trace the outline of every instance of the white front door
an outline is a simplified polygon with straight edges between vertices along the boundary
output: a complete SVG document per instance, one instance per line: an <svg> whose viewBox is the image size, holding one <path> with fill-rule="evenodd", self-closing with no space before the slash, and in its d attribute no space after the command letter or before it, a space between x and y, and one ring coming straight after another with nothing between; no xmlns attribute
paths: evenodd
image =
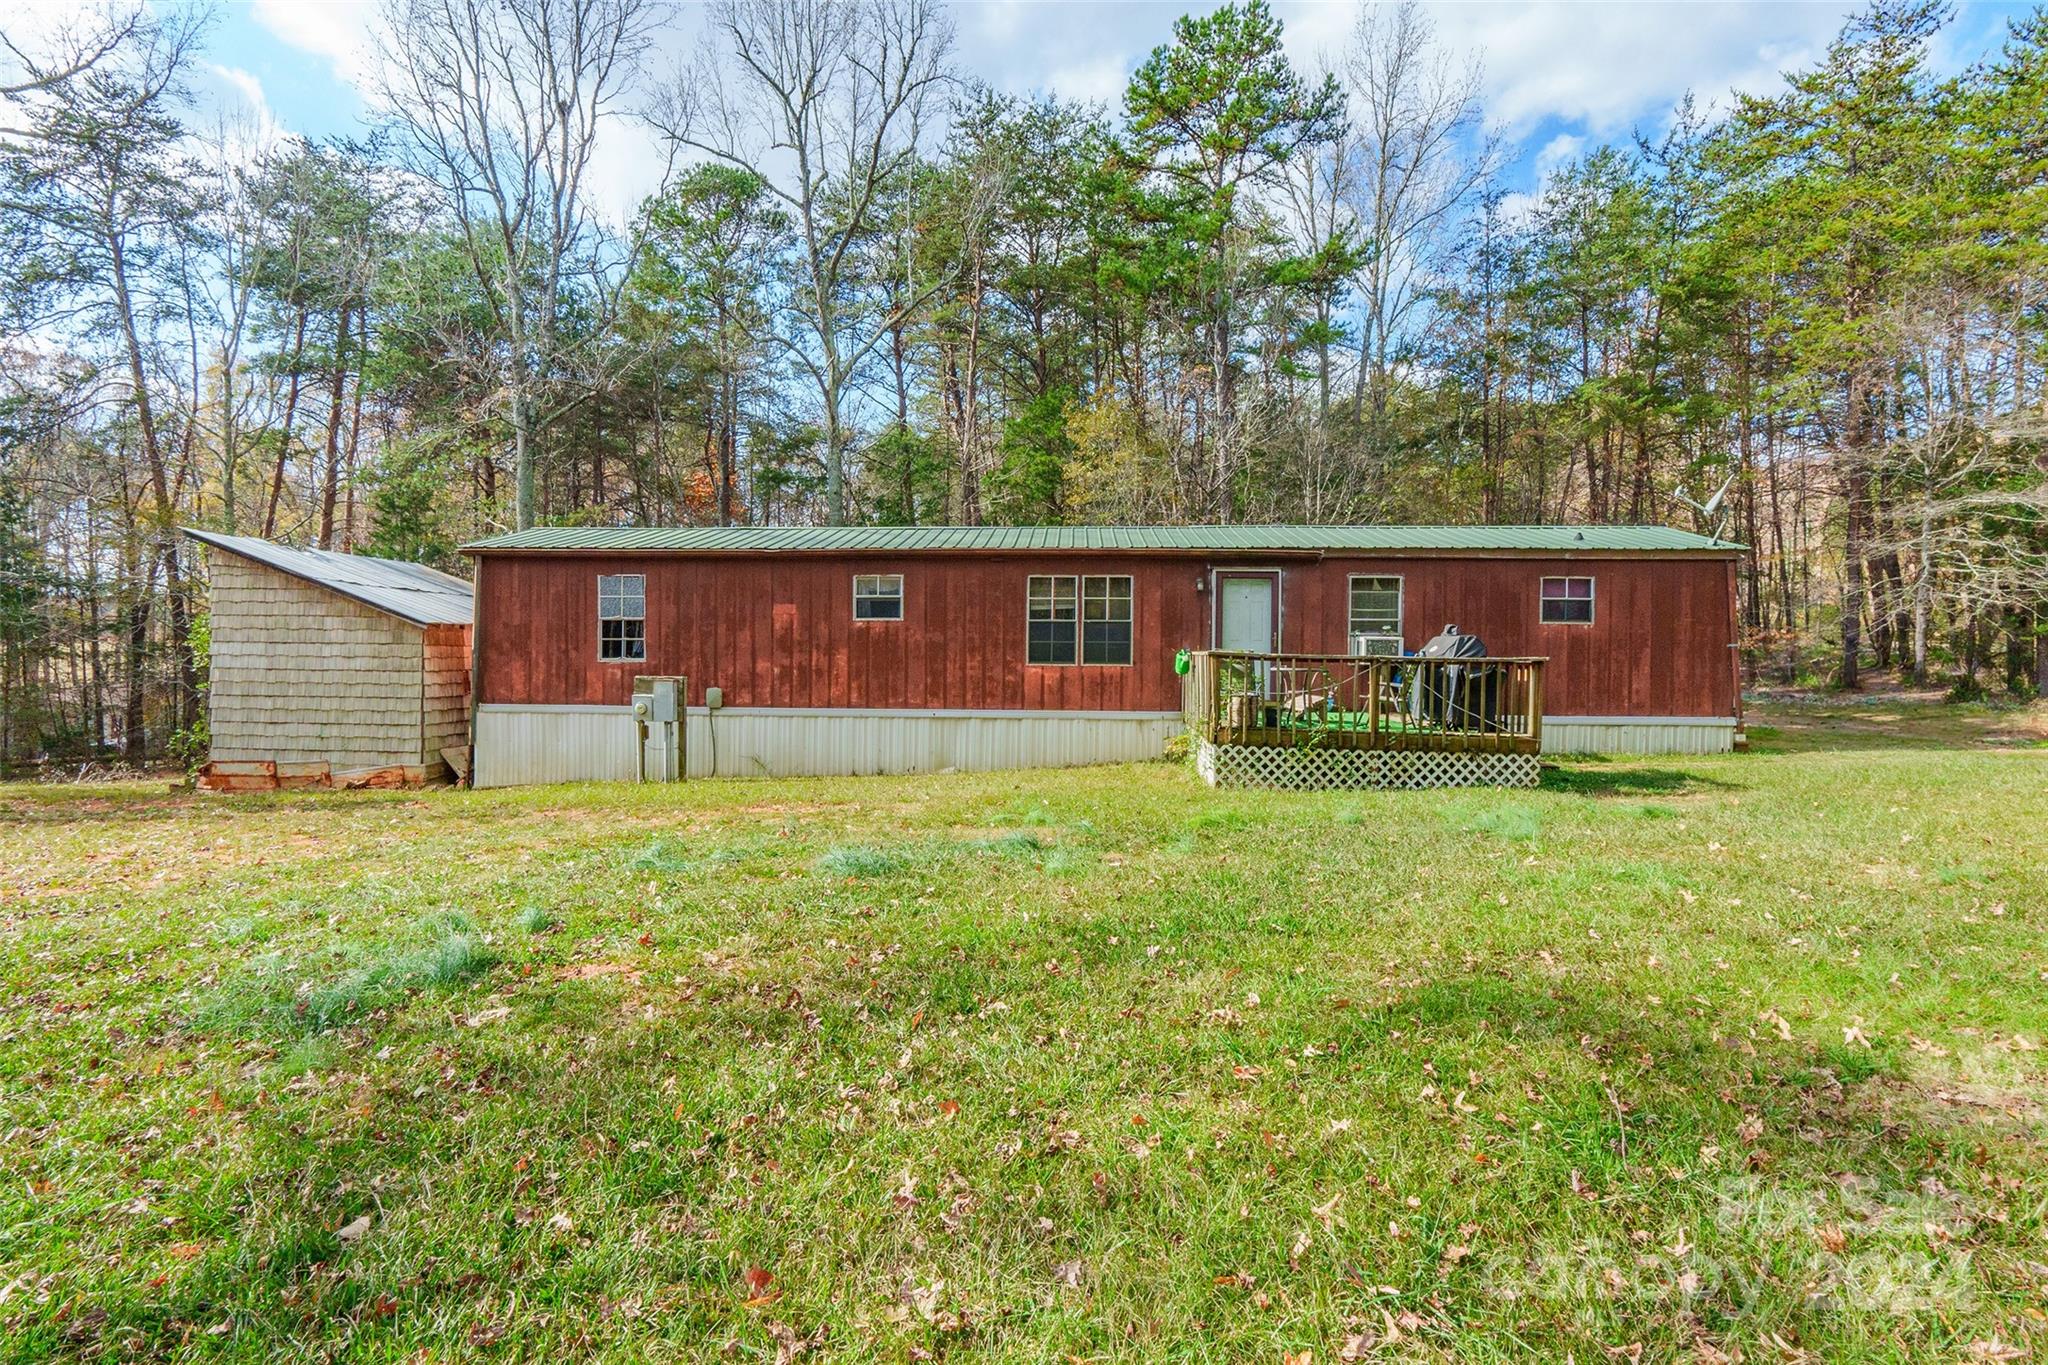
<svg viewBox="0 0 2048 1365"><path fill-rule="evenodd" d="M1228 576L1221 579L1219 647L1223 650L1263 653L1274 650L1274 579L1264 576Z"/></svg>

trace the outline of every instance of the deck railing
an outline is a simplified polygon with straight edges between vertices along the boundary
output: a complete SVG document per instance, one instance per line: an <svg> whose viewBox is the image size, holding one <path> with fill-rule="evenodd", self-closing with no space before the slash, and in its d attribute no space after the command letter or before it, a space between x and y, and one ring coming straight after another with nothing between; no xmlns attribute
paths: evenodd
<svg viewBox="0 0 2048 1365"><path fill-rule="evenodd" d="M1213 743L1287 748L1327 747L1468 752L1539 752L1541 743L1544 659L1487 657L1452 659L1197 651L1184 681L1183 710L1191 731Z"/></svg>

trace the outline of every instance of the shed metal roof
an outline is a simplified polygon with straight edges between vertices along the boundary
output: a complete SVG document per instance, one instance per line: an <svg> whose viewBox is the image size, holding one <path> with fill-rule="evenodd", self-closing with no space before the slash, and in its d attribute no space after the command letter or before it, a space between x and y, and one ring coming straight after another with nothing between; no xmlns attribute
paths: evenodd
<svg viewBox="0 0 2048 1365"><path fill-rule="evenodd" d="M1188 526L880 527L539 527L489 538L462 547L467 552L526 551L667 552L721 554L797 552L1208 551L1341 551L1728 552L1742 548L1735 543L1659 526L1390 526L1192 525Z"/></svg>
<svg viewBox="0 0 2048 1365"><path fill-rule="evenodd" d="M185 528L183 534L209 547L224 550L419 625L472 624L473 594L470 582L425 566L396 560L311 549L296 549L263 539Z"/></svg>

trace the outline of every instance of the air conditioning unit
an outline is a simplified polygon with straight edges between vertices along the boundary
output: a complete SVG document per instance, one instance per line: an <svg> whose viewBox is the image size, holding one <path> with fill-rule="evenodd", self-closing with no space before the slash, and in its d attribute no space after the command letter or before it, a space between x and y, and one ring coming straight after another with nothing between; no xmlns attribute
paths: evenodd
<svg viewBox="0 0 2048 1365"><path fill-rule="evenodd" d="M1350 653L1356 657L1400 657L1404 652L1402 636L1395 634L1358 634L1350 635Z"/></svg>

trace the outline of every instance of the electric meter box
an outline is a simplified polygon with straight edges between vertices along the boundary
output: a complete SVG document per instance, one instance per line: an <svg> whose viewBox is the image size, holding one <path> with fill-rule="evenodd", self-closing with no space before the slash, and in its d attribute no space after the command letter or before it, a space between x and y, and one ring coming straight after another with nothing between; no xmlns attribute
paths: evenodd
<svg viewBox="0 0 2048 1365"><path fill-rule="evenodd" d="M644 723L657 724L674 723L679 717L682 707L681 691L682 679L673 677L641 676L634 680L633 708L636 718Z"/></svg>

